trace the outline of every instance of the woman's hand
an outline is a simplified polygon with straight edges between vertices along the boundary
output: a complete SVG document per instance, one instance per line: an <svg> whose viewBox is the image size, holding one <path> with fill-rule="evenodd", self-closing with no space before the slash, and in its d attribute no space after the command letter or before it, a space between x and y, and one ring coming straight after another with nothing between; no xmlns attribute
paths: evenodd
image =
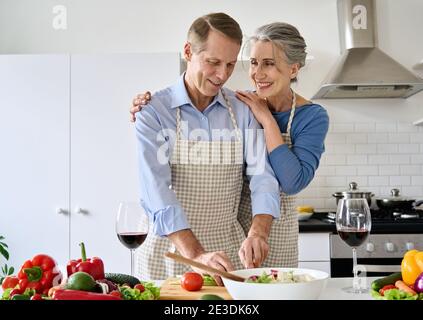
<svg viewBox="0 0 423 320"><path fill-rule="evenodd" d="M136 120L135 114L140 111L143 107L144 106L148 104L148 103L151 99L151 93L148 91L147 91L143 94L139 94L134 98L132 102L132 106L131 107L130 106L131 122L135 122L135 118Z"/></svg>
<svg viewBox="0 0 423 320"><path fill-rule="evenodd" d="M257 121L264 127L271 121L275 121L273 116L267 105L266 101L260 97L255 93L243 91L236 91L236 97L243 102L248 105L248 106L254 115Z"/></svg>

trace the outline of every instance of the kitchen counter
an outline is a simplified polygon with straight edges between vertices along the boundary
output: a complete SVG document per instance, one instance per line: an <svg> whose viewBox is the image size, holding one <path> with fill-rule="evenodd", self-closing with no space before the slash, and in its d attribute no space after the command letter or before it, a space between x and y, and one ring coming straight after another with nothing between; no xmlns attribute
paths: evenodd
<svg viewBox="0 0 423 320"><path fill-rule="evenodd" d="M375 300L371 297L370 292L366 293L358 294L352 294L342 291L342 288L348 287L352 285L353 278L329 278L326 287L324 291L320 296L319 300ZM369 288L371 283L376 279L381 277L366 277L368 278L363 278L363 282L367 284L365 285Z"/></svg>
<svg viewBox="0 0 423 320"><path fill-rule="evenodd" d="M342 291L342 288L348 287L352 285L353 278L349 277L350 278L329 278L325 289L318 300L375 300L371 297L370 292L361 294L352 294ZM366 285L369 288L372 281L381 277L367 277L362 280ZM164 281L159 280L153 282L157 285L160 286Z"/></svg>
<svg viewBox="0 0 423 320"><path fill-rule="evenodd" d="M342 292L342 288L347 287L352 285L352 278L329 278L325 289L318 300L374 300L369 293L357 294L350 294L343 291ZM362 280L365 281L367 287L369 287L372 281L379 277L369 277ZM161 286L161 284L165 281L159 280L153 281L157 286ZM0 295L2 294L2 290L0 286Z"/></svg>
<svg viewBox="0 0 423 320"><path fill-rule="evenodd" d="M372 223L371 234L383 234L387 233L391 234L396 233L414 233L418 234L423 233L423 223L407 223L407 220L402 220L400 221L387 221L376 223ZM336 233L336 225L328 219L326 217L326 213L317 212L312 215L310 219L302 221L299 221L299 232L329 232Z"/></svg>
<svg viewBox="0 0 423 320"><path fill-rule="evenodd" d="M327 222L312 217L312 218L309 219L304 221L299 221L299 232L336 232L336 228L335 224L331 224Z"/></svg>

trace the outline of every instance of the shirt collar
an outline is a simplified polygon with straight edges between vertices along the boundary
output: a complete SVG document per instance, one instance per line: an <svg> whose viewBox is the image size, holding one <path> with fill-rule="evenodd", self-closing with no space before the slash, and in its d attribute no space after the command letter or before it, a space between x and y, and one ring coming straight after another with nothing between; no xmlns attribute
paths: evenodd
<svg viewBox="0 0 423 320"><path fill-rule="evenodd" d="M184 81L185 71L179 78L175 84L171 87L172 97L172 103L170 107L172 109L186 105L194 106L188 94ZM221 90L219 90L218 94L215 96L209 106L220 105L221 107L225 107L226 103Z"/></svg>

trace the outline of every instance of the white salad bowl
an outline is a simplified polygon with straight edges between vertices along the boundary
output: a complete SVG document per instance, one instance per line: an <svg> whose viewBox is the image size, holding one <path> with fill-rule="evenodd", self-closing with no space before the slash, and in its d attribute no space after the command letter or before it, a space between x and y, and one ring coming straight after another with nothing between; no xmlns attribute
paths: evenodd
<svg viewBox="0 0 423 320"><path fill-rule="evenodd" d="M322 271L310 269L294 268L256 268L254 269L247 269L232 271L231 273L247 278L254 275L259 276L265 272L266 274L270 274L272 270L276 270L280 273L293 271L294 276L299 275L308 275L314 278L313 280L305 282L285 283L280 282L276 283L260 283L240 282L232 280L226 278L222 278L223 282L229 293L234 300L317 300L325 288L329 276L328 273Z"/></svg>

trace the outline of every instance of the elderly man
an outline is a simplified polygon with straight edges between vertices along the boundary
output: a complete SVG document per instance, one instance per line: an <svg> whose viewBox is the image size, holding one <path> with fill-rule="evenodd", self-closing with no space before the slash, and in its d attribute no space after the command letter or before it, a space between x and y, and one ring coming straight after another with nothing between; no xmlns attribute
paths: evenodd
<svg viewBox="0 0 423 320"><path fill-rule="evenodd" d="M183 52L187 65L187 70L174 85L154 94L149 103L137 116L136 120L142 205L148 213L152 222L148 237L139 250L140 276L150 279L161 279L183 273L190 268L162 257L166 251L178 252L184 256L222 270L229 270L261 265L270 250L267 242L273 218L278 218L280 214L279 186L267 159L263 134L259 133L260 127L250 111L241 101L237 100L234 93L223 86L233 72L242 41L242 32L237 22L224 13L207 14L194 21L190 28ZM253 216L252 225L246 235L237 218L243 181L244 170L250 181L251 199Z"/></svg>

